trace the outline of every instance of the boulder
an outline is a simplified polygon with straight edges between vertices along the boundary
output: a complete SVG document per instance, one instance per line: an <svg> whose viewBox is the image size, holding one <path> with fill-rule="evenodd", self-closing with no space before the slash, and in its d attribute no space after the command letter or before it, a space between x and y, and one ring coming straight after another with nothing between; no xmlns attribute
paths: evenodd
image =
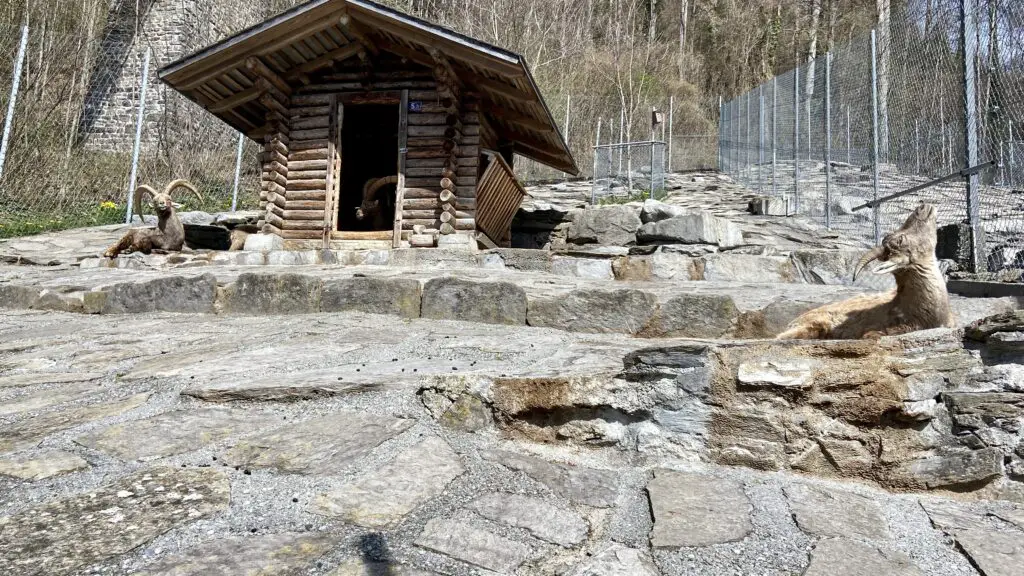
<svg viewBox="0 0 1024 576"><path fill-rule="evenodd" d="M706 212L696 212L682 215L656 222L651 222L640 227L636 234L637 240L641 243L652 244L656 243L665 244L683 243L688 244L713 244L723 247L734 247L743 243L742 233L736 225L728 220L714 216Z"/></svg>
<svg viewBox="0 0 1024 576"><path fill-rule="evenodd" d="M184 225L208 226L214 223L215 219L215 216L206 212L198 211L190 211L186 212L177 212L179 218Z"/></svg>
<svg viewBox="0 0 1024 576"><path fill-rule="evenodd" d="M559 275L602 280L611 280L615 278L611 260L604 258L580 258L556 256L551 259L551 273Z"/></svg>
<svg viewBox="0 0 1024 576"><path fill-rule="evenodd" d="M791 283L798 282L798 276L797 269L789 258L781 256L759 256L743 254L712 254L704 258L703 280L710 281L743 282L762 283Z"/></svg>
<svg viewBox="0 0 1024 576"><path fill-rule="evenodd" d="M450 277L431 279L424 285L422 295L422 317L431 319L456 320L494 324L522 325L526 323L527 311L527 295L521 287L505 282L477 282Z"/></svg>
<svg viewBox="0 0 1024 576"><path fill-rule="evenodd" d="M589 207L576 213L568 232L568 242L576 244L584 244L595 243L605 245L616 245L623 246L635 244L637 230L642 225L636 207L615 205L613 206Z"/></svg>
<svg viewBox="0 0 1024 576"><path fill-rule="evenodd" d="M366 313L395 315L411 318L419 318L421 301L419 280L404 278L384 278L354 277L345 279L325 281L320 308L324 312L358 311Z"/></svg>
<svg viewBox="0 0 1024 576"><path fill-rule="evenodd" d="M657 222L683 215L687 213L686 209L679 206L671 205L657 200L649 199L644 201L641 211L640 216L643 223Z"/></svg>
<svg viewBox="0 0 1024 576"><path fill-rule="evenodd" d="M748 212L754 215L788 216L790 213L789 198L764 196L755 198L749 201L748 206Z"/></svg>
<svg viewBox="0 0 1024 576"><path fill-rule="evenodd" d="M144 313L157 311L181 313L213 313L217 289L217 280L211 273L196 277L166 276L146 282L136 283L129 282L117 284L107 290L98 311L105 314Z"/></svg>
<svg viewBox="0 0 1024 576"><path fill-rule="evenodd" d="M298 314L319 312L323 284L318 277L295 274L266 274L244 273L239 275L236 281L223 289L218 296L218 302L222 312L234 314Z"/></svg>
<svg viewBox="0 0 1024 576"><path fill-rule="evenodd" d="M581 289L551 298L544 298L530 301L527 322L531 326L555 328L575 332L614 333L635 334L644 328L654 315L657 307L657 301L655 296L644 291L625 289L609 291L590 289Z"/></svg>
<svg viewBox="0 0 1024 576"><path fill-rule="evenodd" d="M881 276L870 274L863 274L854 282L853 273L857 263L864 252L853 250L835 250L821 249L819 250L799 250L792 253L791 258L804 282L814 284L859 286L876 290L887 290L895 287L894 278L890 275Z"/></svg>
<svg viewBox="0 0 1024 576"><path fill-rule="evenodd" d="M970 269L971 255L971 229L968 223L958 223L942 226L937 229L937 238L936 255L938 259L946 259L955 261L962 269ZM984 232L982 229L979 245L983 247L985 243Z"/></svg>
<svg viewBox="0 0 1024 576"><path fill-rule="evenodd" d="M249 235L246 239L244 247L244 251L257 251L266 252L280 250L284 249L284 239L274 234L267 234L261 233Z"/></svg>
<svg viewBox="0 0 1024 576"><path fill-rule="evenodd" d="M652 320L648 329L644 331L644 336L657 337L719 338L733 331L739 312L731 297L725 295L703 294L684 294L673 298L663 303Z"/></svg>

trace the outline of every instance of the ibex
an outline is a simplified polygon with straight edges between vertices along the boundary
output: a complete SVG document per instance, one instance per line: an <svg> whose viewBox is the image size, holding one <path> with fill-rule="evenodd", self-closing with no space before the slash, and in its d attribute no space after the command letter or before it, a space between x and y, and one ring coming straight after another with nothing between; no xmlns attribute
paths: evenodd
<svg viewBox="0 0 1024 576"><path fill-rule="evenodd" d="M180 187L188 189L202 202L202 196L189 181L179 179L172 182L161 193L157 193L152 187L145 185L138 186L133 195L133 213L141 216L141 195L150 195L151 204L159 220L155 228L132 228L116 243L104 252L104 257L113 258L123 252L136 252L149 253L154 250L173 251L181 251L185 241L184 227L175 210L181 206L173 202L171 192Z"/></svg>
<svg viewBox="0 0 1024 576"><path fill-rule="evenodd" d="M936 212L934 206L922 203L910 215L901 228L887 235L880 246L873 248L860 259L854 270L854 279L873 261L881 262L872 271L876 274L893 273L897 285L895 291L870 295L863 295L808 311L795 319L776 339L849 339L872 338L940 327L955 327L955 321L950 306L948 292L935 255L936 243Z"/></svg>
<svg viewBox="0 0 1024 576"><path fill-rule="evenodd" d="M373 230L385 230L390 228L392 223L388 221L385 213L386 197L382 199L377 197L379 191L388 184L397 184L398 180L397 175L368 180L364 185L362 203L356 210L356 218L360 221L372 219Z"/></svg>

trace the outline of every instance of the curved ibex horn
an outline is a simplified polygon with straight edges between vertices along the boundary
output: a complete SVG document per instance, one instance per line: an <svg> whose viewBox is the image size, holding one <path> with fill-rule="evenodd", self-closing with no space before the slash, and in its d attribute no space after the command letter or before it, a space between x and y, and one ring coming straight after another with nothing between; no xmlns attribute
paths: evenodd
<svg viewBox="0 0 1024 576"><path fill-rule="evenodd" d="M371 196L384 186L390 184L397 184L399 176L395 175L394 176L382 177L371 182L373 183L367 182L368 186L364 187L364 199L367 195Z"/></svg>
<svg viewBox="0 0 1024 576"><path fill-rule="evenodd" d="M179 187L185 188L192 192L196 197L200 205L203 203L203 198L199 191L188 180L182 179L178 179L169 183L163 192L169 196L173 190Z"/></svg>
<svg viewBox="0 0 1024 576"><path fill-rule="evenodd" d="M144 184L138 186L135 190L132 197L133 199L133 214L138 216L142 220L141 199L143 194L148 194L152 198L156 196L156 190L149 186Z"/></svg>
<svg viewBox="0 0 1024 576"><path fill-rule="evenodd" d="M884 253L884 248L880 246L873 248L862 256L855 268L853 276L853 280L855 281L862 270L870 263L881 257Z"/></svg>

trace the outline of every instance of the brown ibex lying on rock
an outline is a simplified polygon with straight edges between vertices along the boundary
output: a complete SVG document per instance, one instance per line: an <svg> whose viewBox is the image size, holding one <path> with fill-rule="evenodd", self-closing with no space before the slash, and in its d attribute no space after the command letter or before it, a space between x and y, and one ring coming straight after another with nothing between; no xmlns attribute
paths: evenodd
<svg viewBox="0 0 1024 576"><path fill-rule="evenodd" d="M194 194L201 204L203 198L193 185L187 181L178 179L172 182L159 194L151 186L141 185L133 193L133 213L141 217L141 195L150 195L151 204L158 218L157 226L153 228L132 228L116 243L104 252L104 257L113 258L123 252L136 252L149 253L154 250L171 251L181 251L185 241L184 227L175 210L177 206L173 201L170 193L179 187L186 188Z"/></svg>
<svg viewBox="0 0 1024 576"><path fill-rule="evenodd" d="M387 197L378 198L378 193L384 186L398 183L398 175L368 180L364 185L362 203L356 210L356 217L360 222L371 218L373 230L385 230L391 228L392 222L388 221L384 209L387 204Z"/></svg>
<svg viewBox="0 0 1024 576"><path fill-rule="evenodd" d="M796 318L776 339L849 339L872 338L940 327L955 327L955 322L950 306L948 292L935 255L936 243L936 217L934 205L922 204L913 211L901 228L887 235L880 246L873 248L861 258L854 270L854 278L873 261L882 262L872 271L876 274L893 273L897 287L893 292L859 296L809 311Z"/></svg>

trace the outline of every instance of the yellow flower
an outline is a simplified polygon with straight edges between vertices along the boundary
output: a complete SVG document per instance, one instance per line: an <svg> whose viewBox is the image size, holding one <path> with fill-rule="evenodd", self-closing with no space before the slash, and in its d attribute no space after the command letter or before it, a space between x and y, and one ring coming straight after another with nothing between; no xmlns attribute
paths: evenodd
<svg viewBox="0 0 1024 576"><path fill-rule="evenodd" d="M104 209L112 209L117 208L116 204L110 201L106 201L102 203L101 202L100 207Z"/></svg>

